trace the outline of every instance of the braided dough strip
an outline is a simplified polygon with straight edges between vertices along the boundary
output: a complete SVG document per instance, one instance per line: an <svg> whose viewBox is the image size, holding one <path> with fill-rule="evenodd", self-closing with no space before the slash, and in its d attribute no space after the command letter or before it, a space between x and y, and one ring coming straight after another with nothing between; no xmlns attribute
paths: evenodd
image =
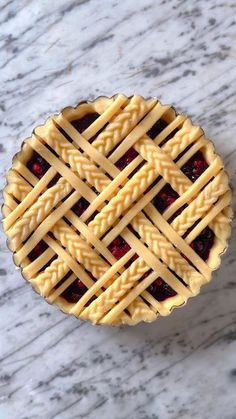
<svg viewBox="0 0 236 419"><path fill-rule="evenodd" d="M34 278L33 276L35 272L36 272L56 254L49 247L42 255L33 262L29 264L24 268L22 272L25 278L29 280L36 290L43 296L47 296L51 290L65 275L69 271L69 267L67 262L65 263L60 257L52 262L45 270ZM27 183L25 179L19 177L21 184L22 189L26 190L25 186L28 185L29 193L32 191L34 192L36 190L31 188L33 187ZM37 185L39 185L39 181Z"/></svg>
<svg viewBox="0 0 236 419"><path fill-rule="evenodd" d="M217 156L211 164L183 195L178 198L162 213L162 217L167 220L179 209L184 205L191 202L194 196L195 196L206 186L208 182L220 172L222 168L222 163L221 159Z"/></svg>
<svg viewBox="0 0 236 419"><path fill-rule="evenodd" d="M19 246L37 227L47 216L58 203L71 192L72 188L70 184L63 178L60 178L56 185L46 190L38 199L23 215L14 225L8 232L8 236L11 240L11 248L15 251Z"/></svg>
<svg viewBox="0 0 236 419"><path fill-rule="evenodd" d="M170 157L150 140L142 138L135 145L136 150L140 152L141 155L148 160L148 164L144 165L126 184L117 194L100 212L89 225L93 230L94 234L100 236L106 232L107 230L126 209L142 194L155 179L158 174L161 174L167 183L170 183L173 188L180 194L187 191L187 189L193 184L181 171L173 161L176 156L176 152L180 150L183 151L184 148L180 147L173 147ZM190 123L186 122L183 129L184 138L183 147L185 147L195 139L198 134L198 130L193 129L193 135L189 135Z"/></svg>
<svg viewBox="0 0 236 419"><path fill-rule="evenodd" d="M52 228L52 232L56 239L60 241L63 246L66 247L71 256L84 265L85 269L91 273L97 279L104 274L109 267L109 265L92 249L88 243L84 240L70 227L63 220L59 220Z"/></svg>
<svg viewBox="0 0 236 419"><path fill-rule="evenodd" d="M127 304L132 320L136 323L138 323L141 321L148 322L148 323L152 322L157 318L157 314L152 306L148 307L146 303L140 298L137 295L130 304ZM117 316L114 316L114 318L113 323L117 318ZM102 319L99 323L103 323Z"/></svg>
<svg viewBox="0 0 236 419"><path fill-rule="evenodd" d="M187 230L190 227L198 220L203 216L219 197L221 195L228 189L228 177L224 172L220 172L203 190L189 205L186 209L184 209L180 215L175 218L171 225L181 237Z"/></svg>
<svg viewBox="0 0 236 419"><path fill-rule="evenodd" d="M173 137L164 144L162 148L165 152L167 154L171 156L173 160L185 149L189 146L188 145L197 140L203 133L201 128L197 126L192 125L192 124L190 119L186 119L183 124L180 130L177 131ZM156 143L155 139L154 142Z"/></svg>
<svg viewBox="0 0 236 419"><path fill-rule="evenodd" d="M14 170L10 169L7 175L7 179L8 183L3 192L13 195L17 200L21 201L29 194L30 190L31 190L29 185L23 181L22 177Z"/></svg>
<svg viewBox="0 0 236 419"><path fill-rule="evenodd" d="M147 103L145 100L138 96L133 96L129 103L98 136L93 143L93 147L95 147L99 152L105 156L135 127L140 120L145 115L155 103L155 101L151 101L151 107Z"/></svg>
<svg viewBox="0 0 236 419"><path fill-rule="evenodd" d="M129 293L108 312L104 317L100 319L99 324L114 324L115 321L120 318L121 313L128 306L132 306L132 318L136 323L143 320L147 321L153 321L148 318L142 317L147 315L143 313L142 308L136 303L138 295L142 294L147 301L154 307L155 312L159 313L164 316L170 314L171 309L174 305L179 306L186 302L186 298L180 295L174 296L168 299L161 303L156 300L152 295L148 294L145 290L155 279L158 275L153 272L149 276L138 283L135 287L131 289ZM170 306L170 299L172 304Z"/></svg>
<svg viewBox="0 0 236 419"><path fill-rule="evenodd" d="M165 280L169 284L175 289L178 294L180 292L185 298L192 295L191 291L178 281L176 277L157 259L151 251L147 248L126 228L122 235L128 243L136 252L140 257L134 262L142 261L145 265L146 269L146 273L150 268L154 270L156 274L159 273ZM114 303L115 305L117 293L121 292L121 296L126 291L135 285L136 277L130 278L130 276L127 277L126 273L128 269L121 276L117 278L107 290L109 301L109 310ZM80 315L83 319L86 314L86 318L92 321L98 322L101 313L105 314L106 307L103 305L104 301L102 298L103 293L100 298L92 302ZM196 286L194 293L198 292L199 287ZM133 263L131 266L135 267L140 266ZM128 294L123 298L128 298L129 294Z"/></svg>
<svg viewBox="0 0 236 419"><path fill-rule="evenodd" d="M14 255L14 260L17 265L21 264L22 262L33 249L44 237L52 228L54 224L63 217L71 207L73 207L80 197L79 193L75 191L63 202L52 212L48 215L31 235L25 243L24 243L22 247L18 248L16 253Z"/></svg>
<svg viewBox="0 0 236 419"><path fill-rule="evenodd" d="M32 283L35 283L42 296L48 296L51 290L69 271L69 267L67 263L65 263L60 257L56 259L43 271L45 272L40 273L37 277Z"/></svg>
<svg viewBox="0 0 236 419"><path fill-rule="evenodd" d="M151 138L146 134L151 127L160 119L163 114L169 110L169 106L165 106L158 104L153 109L139 124L138 126L134 128L132 132L126 137L125 141L122 142L108 158L114 163L115 162L126 153L131 146L135 147L135 145L141 138L148 139L152 142L157 145L159 144L159 134L154 141L149 139ZM194 134L198 133L198 137L201 133L201 130L197 127L192 127ZM152 125L149 124L149 120L153 121ZM192 125L190 120L188 124ZM154 118L151 118L153 114Z"/></svg>
<svg viewBox="0 0 236 419"><path fill-rule="evenodd" d="M89 160L64 137L62 133L58 130L54 124L52 119L49 119L45 125L37 128L35 132L38 136L45 140L48 145L62 158L64 162L69 164L72 170L78 173L81 179L85 179L100 192L109 184L109 178L94 164Z"/></svg>
<svg viewBox="0 0 236 419"><path fill-rule="evenodd" d="M190 289L196 287L195 284L200 284L204 282L203 276L192 267L180 254L166 238L142 213L135 217L131 223L132 227L137 231L142 239L157 256L171 269L176 272L178 276L184 280L190 287Z"/></svg>
<svg viewBox="0 0 236 419"><path fill-rule="evenodd" d="M91 228L93 232L96 236L101 237L114 223L118 218L149 186L153 182L157 176L157 171L153 166L149 164L145 164L125 185L109 202L106 206L101 209L100 213L96 215L94 219L89 224L89 228Z"/></svg>
<svg viewBox="0 0 236 419"><path fill-rule="evenodd" d="M131 266L115 280L111 286L105 290L102 294L80 313L80 318L85 319L90 319L93 323L97 323L104 313L106 313L118 300L122 298L131 287L150 269L142 258L139 258L131 264Z"/></svg>
<svg viewBox="0 0 236 419"><path fill-rule="evenodd" d="M218 239L224 241L228 239L230 235L231 229L231 228L229 224L229 214L225 215L224 212L221 212L213 219L209 225L209 226L213 231L215 235L216 235Z"/></svg>
<svg viewBox="0 0 236 419"><path fill-rule="evenodd" d="M57 239L62 243L62 245L67 247L67 249L71 255L73 257L77 260L82 263L86 270L92 273L92 274L97 280L108 271L109 266L99 257L95 251L93 251L89 245L69 227L67 225L63 220L61 220L53 227L52 232ZM143 301L142 303L143 309L150 310ZM147 271L149 268L147 265L146 267Z"/></svg>
<svg viewBox="0 0 236 419"><path fill-rule="evenodd" d="M4 230L7 231L13 224L26 210L30 208L45 188L45 184L48 185L48 184L56 174L56 171L51 167L40 180L36 183L34 188L30 190L30 188L29 187L29 192L27 194L20 202L15 209L14 207L12 211L4 220ZM23 183L21 179L22 185ZM28 182L27 185L29 186Z"/></svg>
<svg viewBox="0 0 236 419"><path fill-rule="evenodd" d="M223 193L217 201L205 215L191 231L184 240L188 243L191 243L201 232L201 231L209 225L221 212L223 210L229 205L230 205L232 198L232 194L230 190L227 190L224 194ZM223 237L222 237L220 242L224 242L224 246L222 250L222 252L225 247L225 241Z"/></svg>
<svg viewBox="0 0 236 419"><path fill-rule="evenodd" d="M166 182L170 184L173 189L180 195L187 191L192 184L192 183L183 173L173 161L171 157L167 154L158 146L154 144L152 140L143 138L136 143L135 148L142 156L145 159L152 165L163 178ZM175 147L172 154L174 154L174 151L178 151Z"/></svg>
<svg viewBox="0 0 236 419"><path fill-rule="evenodd" d="M62 111L58 116L63 115L68 121L72 121L80 118L84 116L88 113L92 113L96 112L100 115L83 133L84 138L88 140L94 136L103 128L105 124L112 120L112 119L116 114L121 112L121 108L131 101L125 95L118 94L118 95L108 98L103 97L101 101L90 102L79 104L76 108L72 107L65 107Z"/></svg>

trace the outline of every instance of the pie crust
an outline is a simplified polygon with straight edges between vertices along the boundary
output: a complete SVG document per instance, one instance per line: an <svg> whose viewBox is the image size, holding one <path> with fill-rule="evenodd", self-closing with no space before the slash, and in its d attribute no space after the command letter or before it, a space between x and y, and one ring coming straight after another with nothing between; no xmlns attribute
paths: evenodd
<svg viewBox="0 0 236 419"><path fill-rule="evenodd" d="M174 307L180 307L190 298L198 294L202 285L210 281L212 272L220 265L220 255L225 251L231 228L231 193L222 160L215 152L212 142L205 138L204 131L184 115L177 115L173 107L162 105L156 98L146 99L135 95L129 98L120 94L110 98L100 97L92 101L82 102L75 107L67 107L58 115L51 116L44 125L35 128L32 136L24 141L20 152L14 157L12 167L7 174L7 184L4 190L3 223L15 264L21 268L23 277L31 283L34 289L50 303L58 305L62 311L96 324L136 324L141 321L152 322L159 315L168 315ZM214 241L206 261L202 259L191 244L206 227L214 233ZM181 169L199 151L207 164L202 174L193 183ZM167 183L179 196L161 214L154 205L153 200ZM149 292L151 284L160 277L174 291L172 296L159 301ZM76 303L65 300L62 294L78 278L87 289ZM47 162L48 168L40 179L28 168L28 163L35 152ZM116 237L121 237L128 245L128 251L117 260L109 249ZM80 120L91 113L99 115L81 134L73 125L72 121ZM135 151L134 158L120 171L117 164L132 146ZM79 217L72 209L82 197L89 203ZM165 127L152 139L148 134L157 121L163 121ZM46 245L44 251L32 261L29 256L42 240Z"/></svg>

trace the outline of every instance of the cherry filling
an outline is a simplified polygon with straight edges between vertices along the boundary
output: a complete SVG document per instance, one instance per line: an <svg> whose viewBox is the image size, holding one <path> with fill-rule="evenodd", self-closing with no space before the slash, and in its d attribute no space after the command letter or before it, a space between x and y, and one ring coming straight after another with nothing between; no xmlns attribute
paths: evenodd
<svg viewBox="0 0 236 419"><path fill-rule="evenodd" d="M195 182L206 169L207 169L208 165L204 158L203 154L199 151L194 155L191 158L181 169L188 178L193 182Z"/></svg>
<svg viewBox="0 0 236 419"><path fill-rule="evenodd" d="M181 169L188 178L194 182L195 182L202 173L207 169L208 165L205 160L202 153L199 150ZM154 198L152 202L159 212L163 213L168 206L172 204L179 196L172 188L168 183L162 189Z"/></svg>
<svg viewBox="0 0 236 419"><path fill-rule="evenodd" d="M82 117L82 118L71 121L71 123L74 127L75 129L81 133L87 129L99 116L99 114L97 113L89 113Z"/></svg>
<svg viewBox="0 0 236 419"><path fill-rule="evenodd" d="M168 124L164 120L160 119L152 126L152 127L147 133L147 134L151 139L155 139L155 137L159 134L166 128Z"/></svg>
<svg viewBox="0 0 236 419"><path fill-rule="evenodd" d="M81 280L78 279L72 283L61 295L64 298L69 302L71 303L75 303L83 296L87 289L86 287ZM117 260L121 258L126 253L130 250L130 247L121 236L118 236L117 238L112 241L108 247L108 248ZM83 210L86 208L79 206L79 211ZM77 206L81 200L76 204Z"/></svg>
<svg viewBox="0 0 236 419"><path fill-rule="evenodd" d="M117 238L112 241L108 247L108 248L113 255L117 260L119 259L127 253L130 249L130 247L126 241L120 236L117 237Z"/></svg>
<svg viewBox="0 0 236 419"><path fill-rule="evenodd" d="M138 156L138 153L136 151L132 146L117 162L116 165L119 170L123 170L128 164Z"/></svg>
<svg viewBox="0 0 236 419"><path fill-rule="evenodd" d="M89 202L83 197L81 197L77 203L71 208L74 213L78 216L81 216L84 211L88 208L89 204Z"/></svg>
<svg viewBox="0 0 236 419"><path fill-rule="evenodd" d="M128 164L138 156L138 154L134 148L132 147L117 161L116 165L119 170L123 170ZM153 139L168 125L165 121L160 119L160 120L156 122L153 126L147 133L150 138Z"/></svg>
<svg viewBox="0 0 236 419"><path fill-rule="evenodd" d="M191 246L198 255L205 261L208 259L210 251L214 243L214 234L212 230L208 227L206 227L196 238L191 244Z"/></svg>
<svg viewBox="0 0 236 419"><path fill-rule="evenodd" d="M83 116L83 117L70 122L73 125L75 129L81 133L83 133L96 119L100 116L99 114L94 112L95 113L90 113ZM101 128L89 141L90 143L94 141L94 140L103 130L107 124Z"/></svg>
<svg viewBox="0 0 236 419"><path fill-rule="evenodd" d="M166 184L161 190L154 198L152 201L153 204L161 214L165 211L165 209L175 201L179 196L177 192L175 192L169 184Z"/></svg>
<svg viewBox="0 0 236 419"><path fill-rule="evenodd" d="M84 295L87 290L87 288L83 283L81 280L77 279L74 282L61 293L61 297L65 298L69 303L75 303Z"/></svg>
<svg viewBox="0 0 236 419"><path fill-rule="evenodd" d="M48 247L47 245L44 241L40 241L33 249L29 254L28 256L31 261L33 261L39 257Z"/></svg>
<svg viewBox="0 0 236 419"><path fill-rule="evenodd" d="M166 283L159 277L147 288L147 290L157 301L161 301L160 302L165 300L178 294Z"/></svg>
<svg viewBox="0 0 236 419"><path fill-rule="evenodd" d="M28 161L27 166L30 171L37 177L40 179L42 178L45 173L46 173L50 166L47 162L47 161L42 158L38 153L34 152L30 160Z"/></svg>

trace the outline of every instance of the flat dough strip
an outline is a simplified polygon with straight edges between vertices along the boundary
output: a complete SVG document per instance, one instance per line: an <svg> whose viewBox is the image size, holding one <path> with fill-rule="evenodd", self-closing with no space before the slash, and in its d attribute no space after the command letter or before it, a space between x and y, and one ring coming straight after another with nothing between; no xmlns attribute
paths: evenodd
<svg viewBox="0 0 236 419"><path fill-rule="evenodd" d="M64 179L60 178L58 182L53 186L45 191L37 200L33 205L26 210L26 211L16 223L8 231L8 235L11 240L11 249L15 251L29 236L31 232L35 231L39 224L43 222L48 215L50 214L60 201L62 201L71 191L71 187L69 183Z"/></svg>
<svg viewBox="0 0 236 419"><path fill-rule="evenodd" d="M162 179L135 204L130 210L126 212L126 213L116 226L107 234L103 240L105 245L108 245L114 238L118 236L121 232L139 212L145 208L145 207L164 186L167 183ZM176 164L180 167L193 155L203 146L205 145L205 140L201 140L193 145L188 151Z"/></svg>
<svg viewBox="0 0 236 419"><path fill-rule="evenodd" d="M76 276L73 272L69 277L70 278L67 278L63 284L59 287L47 297L47 301L52 304L60 295L61 294L73 283L76 278Z"/></svg>
<svg viewBox="0 0 236 419"><path fill-rule="evenodd" d="M190 296L197 291L189 289L182 284L166 267L151 251L149 248L148 248L140 241L126 228L123 233L123 236L130 246L135 250L138 255L144 259L148 267L149 267L154 271L158 273L160 277L162 277L164 281L174 289L177 293L186 297Z"/></svg>
<svg viewBox="0 0 236 419"><path fill-rule="evenodd" d="M211 178L216 176L222 168L222 163L220 158L216 157L215 159L210 165L196 181L192 184L191 188L190 188L171 205L170 205L162 215L167 221L179 208L180 208L186 203L191 201L193 196L197 195L202 188L211 180Z"/></svg>
<svg viewBox="0 0 236 419"><path fill-rule="evenodd" d="M115 262L114 265L109 268L104 274L86 293L73 307L70 312L77 315L79 315L82 310L83 310L85 305L102 287L106 286L107 282L113 277L115 277L116 273L126 264L133 255L133 251L131 249L130 251L126 253L123 257Z"/></svg>
<svg viewBox="0 0 236 419"><path fill-rule="evenodd" d="M98 151L104 155L106 155L115 148L115 146L121 142L131 131L140 130L143 125L143 121L146 121L147 124L152 117L152 112L156 113L157 109L161 107L160 103L156 104L157 100L155 99L151 99L147 101L138 96L133 96L127 106L123 109L121 113L117 115L103 131L98 136L94 141L93 145ZM139 121L143 118L143 119L140 123Z"/></svg>
<svg viewBox="0 0 236 419"><path fill-rule="evenodd" d="M174 245L174 246L178 248L180 252L184 254L199 270L204 276L208 283L209 279L210 281L211 275L211 270L207 264L200 258L196 252L194 252L192 248L187 244L183 238L178 235L168 222L166 222L160 214L155 208L152 204L148 204L145 208L144 211L152 221L158 228L167 238L171 237L171 241Z"/></svg>
<svg viewBox="0 0 236 419"><path fill-rule="evenodd" d="M68 140L57 128L54 123L52 119L49 119L44 126L40 127L35 130L36 135L43 139L59 156L65 163L70 165L71 170L77 174L78 174L80 179L86 179L89 184L93 187L95 187L98 192L101 192L109 183L109 178L103 173L101 169L96 166L93 162L86 157L71 143Z"/></svg>
<svg viewBox="0 0 236 419"><path fill-rule="evenodd" d="M57 168L57 170L63 178L65 178L71 186L83 196L87 201L91 202L96 196L96 194L77 176L63 163L44 146L35 135L28 142L32 147L36 151L52 166Z"/></svg>
<svg viewBox="0 0 236 419"><path fill-rule="evenodd" d="M25 197L14 210L10 213L8 217L6 217L4 221L3 220L5 230L8 230L17 219L18 218L31 206L40 194L45 188L45 184L47 185L57 173L55 169L51 167L46 173L40 180L37 184Z"/></svg>
<svg viewBox="0 0 236 419"><path fill-rule="evenodd" d="M221 196L219 200L211 209L205 216L195 227L188 235L185 240L189 245L201 232L205 228L209 225L212 220L226 207L230 204L232 197L231 191L227 191L223 196Z"/></svg>
<svg viewBox="0 0 236 419"><path fill-rule="evenodd" d="M44 237L56 222L63 217L66 212L77 202L80 196L79 192L75 192L53 212L45 219L27 241L20 249L15 255L15 262L19 265L22 261L31 251Z"/></svg>
<svg viewBox="0 0 236 419"><path fill-rule="evenodd" d="M90 144L72 125L65 119L63 115L60 115L60 121L58 118L54 118L55 122L60 125L60 126L66 133L68 135L73 139L74 143L76 143L78 147L82 149L86 155L87 155L96 163L106 172L111 176L116 176L114 169L114 167L110 161L103 155L96 150L93 145Z"/></svg>
<svg viewBox="0 0 236 419"><path fill-rule="evenodd" d="M204 284L204 277L191 266L188 262L176 249L166 237L162 235L158 229L146 218L144 214L141 213L132 220L131 224L133 228L139 235L143 243L148 245L149 249L170 269L178 275L185 283L189 285L189 288L194 290L194 284Z"/></svg>
<svg viewBox="0 0 236 419"><path fill-rule="evenodd" d="M170 107L168 106L162 106L159 102L148 114L129 134L125 139L116 149L110 156L109 158L112 163L114 163L120 159L128 150L131 147L145 135L148 130L153 126Z"/></svg>
<svg viewBox="0 0 236 419"><path fill-rule="evenodd" d="M186 115L179 115L175 117L176 118L154 138L154 142L158 145L163 141L177 128L179 128L180 125L183 124L187 117Z"/></svg>
<svg viewBox="0 0 236 419"><path fill-rule="evenodd" d="M188 206L187 208L183 210L179 216L177 216L171 224L180 236L183 236L187 229L191 227L194 223L204 216L204 215L219 197L227 190L228 186L228 179L225 173L221 171L211 182L207 184L207 185Z"/></svg>
<svg viewBox="0 0 236 419"><path fill-rule="evenodd" d="M158 275L154 272L151 274L135 287L117 304L109 311L109 313L104 316L100 321L101 324L110 324L114 322L114 321L119 315L128 306L137 298L137 296L144 292L147 287L151 285ZM176 295L177 299L176 303L179 305L184 303L185 302L185 298L180 295ZM162 315L167 314L163 309L163 307L161 303L157 304L158 310Z"/></svg>
<svg viewBox="0 0 236 419"><path fill-rule="evenodd" d="M29 280L45 265L50 261L55 254L51 248L47 248L39 257L25 267L24 267L22 272L24 277L28 280Z"/></svg>
<svg viewBox="0 0 236 419"><path fill-rule="evenodd" d="M121 106L125 104L127 102L127 98L126 97L122 95L118 95L114 102L104 111L100 117L91 124L83 133L83 137L88 140L97 134L97 133L105 124L111 120L116 113L120 110Z"/></svg>
<svg viewBox="0 0 236 419"><path fill-rule="evenodd" d="M93 287L91 286L95 283L94 282L90 277L84 270L77 262L77 261L70 256L57 242L47 235L44 240L63 261L68 264L69 267L79 279L80 277L82 281L86 286L88 288Z"/></svg>

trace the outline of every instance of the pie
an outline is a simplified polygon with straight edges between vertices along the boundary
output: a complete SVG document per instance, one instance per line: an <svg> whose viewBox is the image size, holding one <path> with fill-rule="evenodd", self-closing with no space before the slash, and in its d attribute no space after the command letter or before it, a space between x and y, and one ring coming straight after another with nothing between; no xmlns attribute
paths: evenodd
<svg viewBox="0 0 236 419"><path fill-rule="evenodd" d="M100 97L92 101L84 101L75 107L67 107L58 115L51 116L44 125L35 128L31 137L24 141L20 152L14 157L12 166L7 175L7 184L4 190L4 228L15 264L21 268L23 276L48 302L58 305L62 311L97 324L136 324L142 321L151 322L161 315L168 315L174 307L180 307L190 298L198 294L202 285L210 281L212 272L220 265L220 256L226 248L230 233L231 209L231 191L221 158L216 154L212 142L206 139L201 128L192 124L191 120L184 115L178 115L172 106L163 106L156 98L146 99L135 95L129 98L119 94L110 98Z"/></svg>

